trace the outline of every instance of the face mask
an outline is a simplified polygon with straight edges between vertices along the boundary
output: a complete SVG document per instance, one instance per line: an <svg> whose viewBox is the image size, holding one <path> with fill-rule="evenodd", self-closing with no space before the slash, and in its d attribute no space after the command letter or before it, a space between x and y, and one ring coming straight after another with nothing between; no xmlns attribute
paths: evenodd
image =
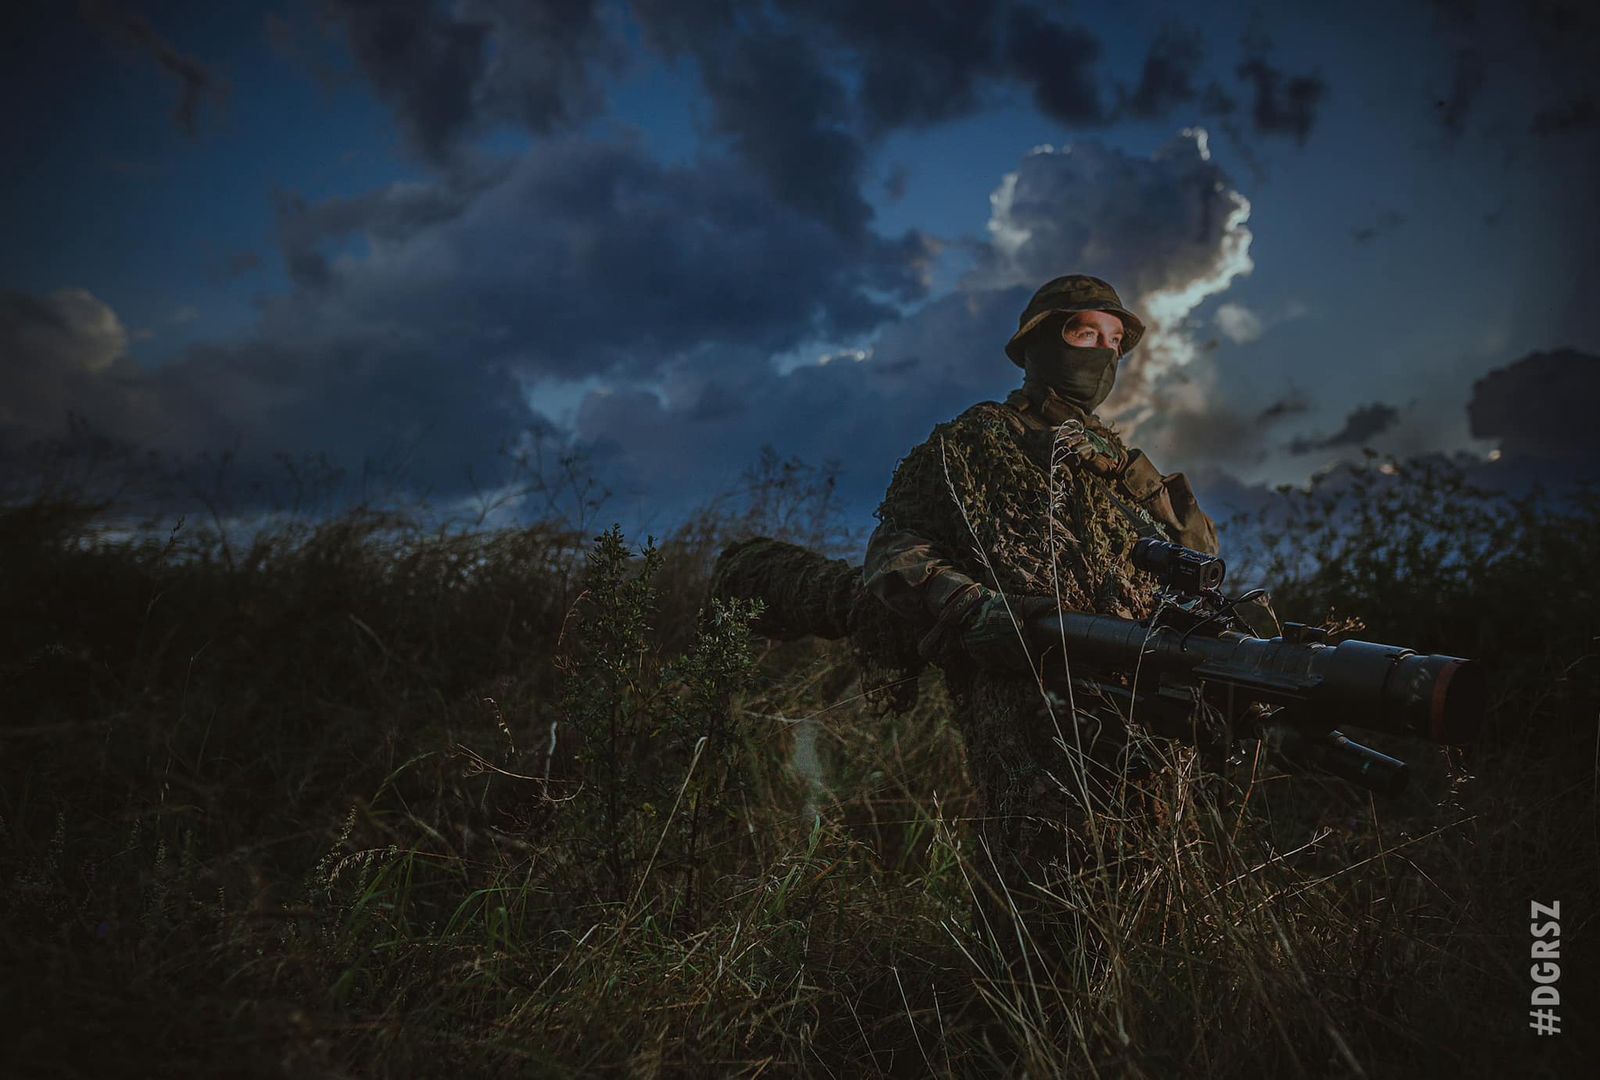
<svg viewBox="0 0 1600 1080"><path fill-rule="evenodd" d="M1047 339L1030 345L1026 353L1025 380L1051 388L1059 396L1087 412L1092 412L1111 392L1116 376L1118 353L1114 348L1088 348L1072 346L1061 341Z"/></svg>

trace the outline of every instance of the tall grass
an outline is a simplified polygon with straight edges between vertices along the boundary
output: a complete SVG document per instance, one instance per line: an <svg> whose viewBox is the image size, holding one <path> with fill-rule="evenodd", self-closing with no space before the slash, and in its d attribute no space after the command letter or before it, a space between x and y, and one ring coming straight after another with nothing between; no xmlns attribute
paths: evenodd
<svg viewBox="0 0 1600 1080"><path fill-rule="evenodd" d="M1586 919L1600 870L1595 819L1595 622L1590 552L1595 503L1502 505L1437 473L1368 474L1364 518L1310 491L1293 504L1295 526L1259 551L1288 618L1360 617L1366 637L1494 660L1489 741L1469 755L1387 742L1422 767L1418 788L1396 803L1248 762L1220 790L1176 747L1134 812L1098 820L1099 860L1039 902L1099 949L1063 952L1035 925L976 901L994 879L971 823L976 805L941 687L930 673L914 712L880 719L861 704L844 643L753 639L744 606L699 610L711 561L724 540L754 530L848 550L832 514L829 477L770 460L751 475L759 499L720 505L658 542L582 533L558 518L501 531L426 531L404 516L363 512L320 523L293 521L241 543L185 526L156 537L94 536L95 510L60 496L11 506L0 517L0 819L0 904L9 1069L18 1074L1043 1076L1521 1074L1580 1061L1599 960ZM1527 1027L1529 900L1563 901L1564 1035L1539 1040ZM815 733L821 780L792 767L795 731Z"/></svg>

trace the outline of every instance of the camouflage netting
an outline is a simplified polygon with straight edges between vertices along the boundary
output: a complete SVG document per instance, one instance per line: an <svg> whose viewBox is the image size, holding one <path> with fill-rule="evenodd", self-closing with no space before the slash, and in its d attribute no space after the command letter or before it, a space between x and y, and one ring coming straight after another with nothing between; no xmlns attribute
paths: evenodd
<svg viewBox="0 0 1600 1080"><path fill-rule="evenodd" d="M830 559L803 547L766 537L757 537L732 544L718 557L708 594L713 598L761 599L765 610L752 629L776 640L791 640L811 634L829 640L849 637L861 673L863 693L874 707L907 711L916 703L916 676L927 664L915 651L916 635L863 589L861 569L841 559Z"/></svg>
<svg viewBox="0 0 1600 1080"><path fill-rule="evenodd" d="M936 431L902 461L878 515L884 522L937 542L957 570L1009 594L1056 595L1058 578L1061 600L1066 608L1140 618L1154 610L1157 587L1153 577L1131 570L1127 555L1139 536L1111 500L1106 480L1063 463L1051 471L1048 433L1041 433L1044 443L1016 434L1003 406L982 402ZM1097 432L1122 450L1114 431L1100 426Z"/></svg>

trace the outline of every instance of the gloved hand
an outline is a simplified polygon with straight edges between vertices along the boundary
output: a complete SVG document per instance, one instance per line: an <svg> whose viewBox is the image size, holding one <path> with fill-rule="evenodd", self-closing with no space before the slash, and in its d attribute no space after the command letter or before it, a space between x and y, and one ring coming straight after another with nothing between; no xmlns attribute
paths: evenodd
<svg viewBox="0 0 1600 1080"><path fill-rule="evenodd" d="M976 584L966 593L955 597L941 615L937 626L919 646L925 656L936 653L953 639L961 657L987 670L1027 675L1039 664L1050 643L1043 640L1033 625L1039 617L1059 610L1053 598L1034 595L1006 596Z"/></svg>

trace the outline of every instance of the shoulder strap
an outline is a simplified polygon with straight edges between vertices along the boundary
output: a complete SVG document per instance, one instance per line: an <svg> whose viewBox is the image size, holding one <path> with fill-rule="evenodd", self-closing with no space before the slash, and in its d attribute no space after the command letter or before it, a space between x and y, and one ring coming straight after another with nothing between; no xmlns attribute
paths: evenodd
<svg viewBox="0 0 1600 1080"><path fill-rule="evenodd" d="M1054 427L1040 413L1035 405L1021 388L1011 391L1004 404L1010 412L1020 419L1026 430L1035 431L1047 430Z"/></svg>

